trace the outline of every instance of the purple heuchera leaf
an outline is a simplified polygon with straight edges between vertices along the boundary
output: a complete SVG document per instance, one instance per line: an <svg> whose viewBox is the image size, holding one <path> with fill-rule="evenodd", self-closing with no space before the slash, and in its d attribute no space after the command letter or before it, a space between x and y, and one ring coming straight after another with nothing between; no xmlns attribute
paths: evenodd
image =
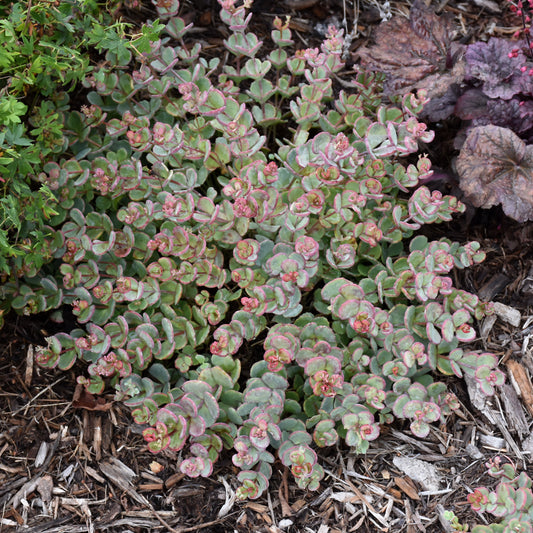
<svg viewBox="0 0 533 533"><path fill-rule="evenodd" d="M458 84L454 82L443 95L430 98L429 102L425 104L422 112L419 116L426 118L431 122L439 122L444 120L451 116L454 112L461 90Z"/></svg>
<svg viewBox="0 0 533 533"><path fill-rule="evenodd" d="M433 98L443 95L451 85L462 81L464 74L464 63L462 59L463 45L453 42L453 22L449 17L437 15L420 0L416 0L412 5L409 20L402 16L397 16L390 20L379 25L375 33L375 45L361 48L356 52L365 68L386 73L384 88L384 94L404 94L417 89L424 89L428 91L428 97Z"/></svg>
<svg viewBox="0 0 533 533"><path fill-rule="evenodd" d="M458 98L454 112L457 116L463 120L471 120L479 118L487 114L487 102L489 99L487 95L479 88L477 88L468 90Z"/></svg>
<svg viewBox="0 0 533 533"><path fill-rule="evenodd" d="M508 101L497 99L487 101L487 110L488 114L491 118L490 122L485 122L498 126L509 128L517 133L522 133L533 127L533 113L532 102L525 102L514 98ZM477 122L476 120L474 125L484 125Z"/></svg>
<svg viewBox="0 0 533 533"><path fill-rule="evenodd" d="M515 95L524 91L525 85L531 85L528 73L522 73L520 68L525 62L525 56L519 49L516 57L508 57L517 47L517 43L497 38L492 38L487 42L477 42L468 46L465 54L467 78L475 78L483 81L482 91L491 98L511 99Z"/></svg>
<svg viewBox="0 0 533 533"><path fill-rule="evenodd" d="M508 129L490 125L477 127L471 130L468 135L457 161L457 168L460 178L460 187L476 207L488 208L501 203L504 211L508 216L520 222L533 220L533 146L525 144L518 136Z"/></svg>
<svg viewBox="0 0 533 533"><path fill-rule="evenodd" d="M472 89L465 92L458 100L455 109L455 114L464 120L471 120L471 127L493 124L496 126L505 127L510 129L517 133L521 133L525 132L533 127L533 102L522 101L517 98L506 100L499 98L490 99L479 89Z"/></svg>

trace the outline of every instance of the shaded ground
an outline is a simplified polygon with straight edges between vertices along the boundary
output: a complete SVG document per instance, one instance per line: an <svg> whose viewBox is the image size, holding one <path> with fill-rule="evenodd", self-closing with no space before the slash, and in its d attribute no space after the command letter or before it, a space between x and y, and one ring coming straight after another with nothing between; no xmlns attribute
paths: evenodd
<svg viewBox="0 0 533 533"><path fill-rule="evenodd" d="M176 469L178 454L167 451L154 456L145 447L139 426L134 425L126 410L109 396L96 403L75 390L75 369L64 374L44 371L33 365L32 349L54 330L47 317L10 317L0 335L0 532L21 531L36 533L101 531L120 532L132 531L277 532L436 532L447 531L439 518L444 509L453 510L463 522L482 522L470 510L465 497L475 486L495 484L485 473L485 462L499 453L533 473L529 458L533 448L529 429L532 423L533 391L527 372L533 373L533 224L518 224L506 218L498 208L489 211L471 210L450 224L427 228L432 238L446 237L458 241L479 240L489 257L481 266L456 273L456 286L511 307L520 315L512 324L512 311L503 307L493 323L480 324L482 335L477 347L497 354L514 377L489 406L479 406L463 381L450 378L449 386L462 401L462 409L441 427L433 427L427 440L414 439L407 427L387 428L365 456L354 456L347 447L327 450L319 456L328 473L318 492L309 493L295 489L281 463L274 464L274 475L267 496L253 502L240 503L233 500L234 470L228 455L217 464L212 479L186 479ZM257 1L254 9L262 14L254 24L259 36L268 36L274 15L291 14L298 47L314 46L320 42L315 23L343 18L343 1L286 0L282 2ZM466 40L513 33L513 23L506 14L485 11L482 1L464 3L444 0L431 3L453 15ZM188 16L198 27L195 37L218 54L223 36L218 27L216 3L202 0L186 6ZM421 460L437 467L438 485L431 488L393 463L399 457ZM359 1L358 34L351 48L355 49L365 43L381 16L372 2ZM442 167L453 154L450 149L454 123L442 126L435 142L428 149ZM124 17L134 22L152 15L148 5L135 10L123 7ZM393 12L408 13L409 4L405 2L391 2ZM347 3L349 26L354 20L353 4ZM456 193L453 180L442 187Z"/></svg>

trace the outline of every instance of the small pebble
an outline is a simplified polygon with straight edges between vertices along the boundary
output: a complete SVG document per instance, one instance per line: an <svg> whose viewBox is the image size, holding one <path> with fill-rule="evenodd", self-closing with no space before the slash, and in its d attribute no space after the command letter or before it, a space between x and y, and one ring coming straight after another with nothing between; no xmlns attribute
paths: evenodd
<svg viewBox="0 0 533 533"><path fill-rule="evenodd" d="M279 521L278 525L280 529L285 529L293 525L293 521L289 519L281 519L283 520Z"/></svg>
<svg viewBox="0 0 533 533"><path fill-rule="evenodd" d="M469 456L473 459L478 460L483 458L483 454L482 453L476 446L472 444L468 444L466 447L466 451Z"/></svg>

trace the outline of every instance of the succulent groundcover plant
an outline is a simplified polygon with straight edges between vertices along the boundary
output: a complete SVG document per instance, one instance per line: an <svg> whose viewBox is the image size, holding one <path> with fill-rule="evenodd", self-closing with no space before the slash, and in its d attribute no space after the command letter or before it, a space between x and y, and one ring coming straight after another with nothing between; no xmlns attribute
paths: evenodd
<svg viewBox="0 0 533 533"><path fill-rule="evenodd" d="M497 486L492 490L485 487L478 487L466 497L473 511L483 515L487 524L487 514L499 519L499 523L492 523L488 525L477 525L473 527L472 533L533 533L533 482L526 472L517 473L517 467L511 463L503 463L500 457L497 456L486 464L490 476L499 480ZM453 512L447 511L444 516L450 521L453 530L467 532L470 528L465 524L461 524Z"/></svg>
<svg viewBox="0 0 533 533"><path fill-rule="evenodd" d="M220 17L230 30L224 43L230 59L205 58L199 43L190 44L177 0L158 0L160 21L155 21L120 54L102 45L109 58L85 78L90 106L63 114L68 149L63 160L48 163L36 179L54 192L57 200L47 233L46 265L39 269L27 266L0 288L4 304L26 314L71 308L80 327L52 336L36 358L45 367L71 368L77 360L88 363L88 372L77 380L96 395L110 385L131 409L136 422L147 425L143 435L151 452L178 451L180 470L190 476L209 476L223 448L233 450L233 463L240 469L238 497L257 498L267 488L276 456L292 473L299 487L315 490L324 474L315 450L342 441L363 454L385 424L404 419L418 438L428 436L432 422L442 421L459 406L458 400L434 374L473 376L487 395L504 380L494 355L466 349L476 336L472 323L491 312L491 307L465 291L454 288L449 272L484 260L478 243L461 244L414 235L422 225L447 221L464 208L458 200L417 184L432 173L426 156L415 158L419 141L430 142L434 136L416 117L426 101L423 91L386 105L381 100L383 77L356 70L348 89L338 91L336 76L343 67L343 32L332 26L321 48L286 52L293 43L287 21L275 19L270 53L258 58L262 43L249 28L248 5L222 0Z"/></svg>

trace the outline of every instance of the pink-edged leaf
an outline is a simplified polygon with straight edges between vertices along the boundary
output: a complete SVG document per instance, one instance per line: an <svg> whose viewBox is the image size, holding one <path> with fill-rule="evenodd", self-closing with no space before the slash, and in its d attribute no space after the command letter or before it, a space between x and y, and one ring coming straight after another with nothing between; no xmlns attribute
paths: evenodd
<svg viewBox="0 0 533 533"><path fill-rule="evenodd" d="M423 402L418 400L411 400L406 403L403 407L402 417L407 418L415 418L417 412L422 411L423 407Z"/></svg>
<svg viewBox="0 0 533 533"><path fill-rule="evenodd" d="M447 342L451 342L454 338L455 328L451 319L446 319L442 324L441 326L441 330L443 339Z"/></svg>
<svg viewBox="0 0 533 533"><path fill-rule="evenodd" d="M470 342L476 339L476 333L474 328L468 324L465 323L458 328L455 333L458 340L462 342Z"/></svg>
<svg viewBox="0 0 533 533"><path fill-rule="evenodd" d="M200 417L196 417L198 418L192 419L189 422L189 433L194 436L199 436L204 434L205 432L206 426L205 421Z"/></svg>
<svg viewBox="0 0 533 533"><path fill-rule="evenodd" d="M438 420L441 416L441 412L439 407L436 403L432 402L426 402L424 405L424 420L427 422L434 422Z"/></svg>
<svg viewBox="0 0 533 533"><path fill-rule="evenodd" d="M533 496L530 488L521 487L516 490L514 497L515 502L518 510L525 511L533 506Z"/></svg>
<svg viewBox="0 0 533 533"><path fill-rule="evenodd" d="M429 340L433 343L439 345L442 340L442 338L440 334L433 323L427 323L426 328L427 335Z"/></svg>
<svg viewBox="0 0 533 533"><path fill-rule="evenodd" d="M416 420L411 423L410 428L411 430L414 435L420 438L424 438L428 435L430 430L430 426L425 422L420 420Z"/></svg>

